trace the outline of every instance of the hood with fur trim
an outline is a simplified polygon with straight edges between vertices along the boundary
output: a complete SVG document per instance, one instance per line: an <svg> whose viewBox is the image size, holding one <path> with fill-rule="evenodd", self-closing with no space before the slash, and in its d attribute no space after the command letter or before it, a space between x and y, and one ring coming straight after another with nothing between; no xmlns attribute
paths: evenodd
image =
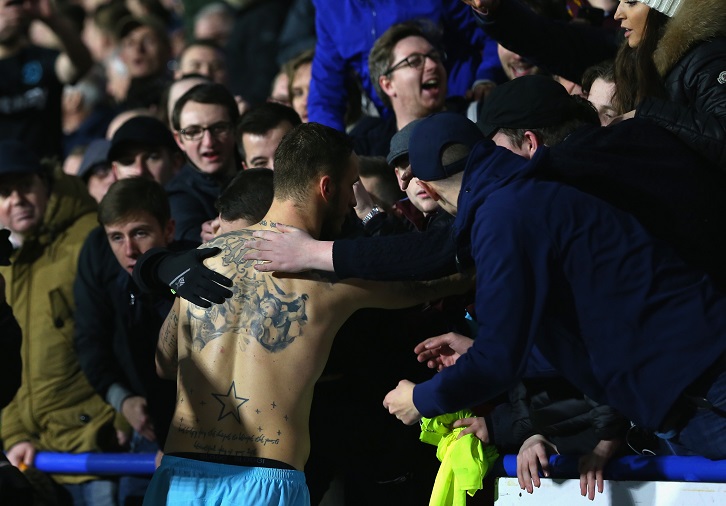
<svg viewBox="0 0 726 506"><path fill-rule="evenodd" d="M654 62L660 75L665 76L671 69L687 52L698 44L719 36L726 36L726 2L722 0L682 0L680 7L673 18L669 21L665 28L665 32L658 44L653 56Z"/></svg>

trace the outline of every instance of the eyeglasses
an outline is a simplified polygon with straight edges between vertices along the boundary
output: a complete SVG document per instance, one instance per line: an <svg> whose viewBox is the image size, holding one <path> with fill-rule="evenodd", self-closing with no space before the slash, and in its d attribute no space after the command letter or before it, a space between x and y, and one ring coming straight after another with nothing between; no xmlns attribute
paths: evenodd
<svg viewBox="0 0 726 506"><path fill-rule="evenodd" d="M437 50L433 50L425 54L419 53L414 53L395 64L382 74L387 76L396 70L406 66L416 69L420 68L424 65L426 57L437 63L442 63L445 59L445 54Z"/></svg>
<svg viewBox="0 0 726 506"><path fill-rule="evenodd" d="M180 130L179 131L183 138L190 141L200 140L203 136L205 131L209 131L210 135L215 138L219 138L229 134L232 126L230 122L219 122L212 125L205 127L197 125L193 125Z"/></svg>

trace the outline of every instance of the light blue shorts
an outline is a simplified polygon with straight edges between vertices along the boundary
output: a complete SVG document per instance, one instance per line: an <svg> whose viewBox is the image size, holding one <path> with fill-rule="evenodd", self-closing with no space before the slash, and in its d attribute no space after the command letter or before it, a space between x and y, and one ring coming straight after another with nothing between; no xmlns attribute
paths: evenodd
<svg viewBox="0 0 726 506"><path fill-rule="evenodd" d="M289 506L310 506L310 498L304 475L302 471L271 468L251 467L206 462L171 456L164 456L160 466L155 472L144 498L144 506L189 506L196 505Z"/></svg>

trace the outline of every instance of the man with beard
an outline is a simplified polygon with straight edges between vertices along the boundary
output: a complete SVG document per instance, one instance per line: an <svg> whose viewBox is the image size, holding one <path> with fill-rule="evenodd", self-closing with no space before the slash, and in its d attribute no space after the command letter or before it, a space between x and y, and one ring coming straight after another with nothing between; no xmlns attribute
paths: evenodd
<svg viewBox="0 0 726 506"><path fill-rule="evenodd" d="M0 82L0 138L6 139L13 138L23 141L38 156L61 155L61 93L64 83L72 83L85 74L92 64L90 54L69 21L57 12L52 3L47 0L22 1L18 0L1 0L0 5L0 75L4 76ZM32 20L40 20L56 35L63 49L63 53L33 45L28 38L28 28Z"/></svg>
<svg viewBox="0 0 726 506"><path fill-rule="evenodd" d="M399 308L465 289L467 284L451 280L429 283L378 283L355 280L341 282L315 274L279 277L254 270L254 262L245 261L243 244L255 230L274 230L278 223L296 225L318 238L339 233L345 218L355 204L353 185L358 184L358 161L345 134L318 124L303 124L284 137L275 155L274 201L265 217L257 225L217 237L209 246L222 248L222 254L209 261L210 267L234 279L232 299L205 309L178 298L161 330L157 351L157 371L164 377L178 380L177 402L161 466L155 474L144 504L173 504L203 498L208 502L256 505L302 505L311 502L302 471L310 451L309 416L314 384L323 371L336 332L352 313L362 307Z"/></svg>

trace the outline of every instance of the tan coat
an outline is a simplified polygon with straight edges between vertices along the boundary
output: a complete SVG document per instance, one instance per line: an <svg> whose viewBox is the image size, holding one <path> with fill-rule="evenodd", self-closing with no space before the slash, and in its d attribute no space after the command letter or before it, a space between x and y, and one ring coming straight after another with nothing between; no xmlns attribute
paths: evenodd
<svg viewBox="0 0 726 506"><path fill-rule="evenodd" d="M54 184L42 226L34 235L25 238L23 246L14 255L11 266L0 268L0 272L6 279L8 302L12 307L23 333L21 354L23 362L21 387L13 400L2 413L1 435L6 449L21 441L30 441L41 451L67 452L76 453L100 450L109 446L103 442L116 439L113 427L114 410L99 397L87 381L80 367L73 348L74 318L75 308L72 289L80 250L87 235L97 225L95 205L80 181L61 175ZM89 476L65 476L54 476L60 482L77 483L89 480Z"/></svg>

